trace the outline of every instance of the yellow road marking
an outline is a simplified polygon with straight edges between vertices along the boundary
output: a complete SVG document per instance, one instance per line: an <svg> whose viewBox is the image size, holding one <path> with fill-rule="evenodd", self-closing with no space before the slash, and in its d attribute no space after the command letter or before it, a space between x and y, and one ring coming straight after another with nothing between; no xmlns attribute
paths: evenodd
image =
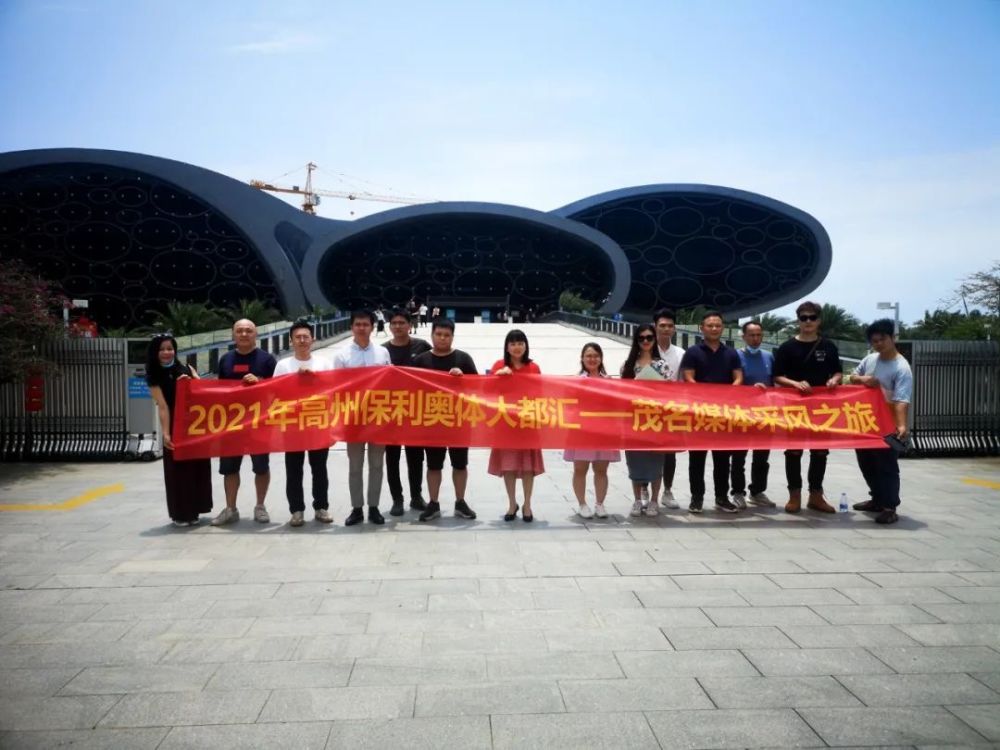
<svg viewBox="0 0 1000 750"><path fill-rule="evenodd" d="M119 493L124 491L124 484L117 483L94 489L58 503L20 503L0 504L0 511L67 511L89 503L111 494Z"/></svg>
<svg viewBox="0 0 1000 750"><path fill-rule="evenodd" d="M1000 490L1000 482L988 480L966 477L961 480L963 483L992 489Z"/></svg>

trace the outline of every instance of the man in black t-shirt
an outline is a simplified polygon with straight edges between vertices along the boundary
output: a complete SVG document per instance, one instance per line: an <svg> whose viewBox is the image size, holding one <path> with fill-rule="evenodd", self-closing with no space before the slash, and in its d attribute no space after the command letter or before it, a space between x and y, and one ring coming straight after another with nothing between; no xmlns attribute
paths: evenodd
<svg viewBox="0 0 1000 750"><path fill-rule="evenodd" d="M775 385L797 389L803 395L812 393L814 388L835 388L842 381L842 367L837 348L832 341L820 336L821 308L816 302L805 301L796 310L800 333L781 345L775 353L773 370ZM825 500L823 489L828 450L811 448L808 472L808 509L834 514L837 510ZM785 467L789 496L784 511L795 514L801 511L802 477L801 470L802 450L785 450Z"/></svg>
<svg viewBox="0 0 1000 750"><path fill-rule="evenodd" d="M392 339L382 345L388 350L393 366L414 367L413 359L418 355L431 350L431 345L424 340L410 337L410 318L405 310L394 308L389 314L389 325ZM426 505L422 497L422 483L424 448L419 446L406 446L405 450L410 498L410 507L415 510L425 511ZM399 464L402 447L398 445L387 445L385 454L387 478L393 504L389 514L393 516L400 516L404 514L404 496L399 470Z"/></svg>
<svg viewBox="0 0 1000 750"><path fill-rule="evenodd" d="M257 347L257 328L251 320L241 319L232 326L235 349L228 352L219 360L218 379L240 380L246 385L252 385L260 380L272 377L277 363L273 356ZM239 521L239 513L236 507L237 496L240 485L240 472L243 456L227 456L220 459L219 471L224 477L226 508L211 522L215 527ZM269 463L269 454L251 455L252 470L255 476L256 504L254 511L254 520L261 523L269 523L270 519L264 504L270 480Z"/></svg>
<svg viewBox="0 0 1000 750"><path fill-rule="evenodd" d="M447 451L452 468L452 476L456 499L455 514L463 518L476 519L476 513L467 505L465 498L468 476L468 448L427 447L425 451L427 458L427 479L429 502L426 509L420 516L420 521L428 521L440 516L439 494L442 481L444 458ZM454 376L474 375L478 372L472 359L467 353L452 348L455 326L451 319L439 318L432 321L432 349L415 357L413 363L417 367L447 372Z"/></svg>

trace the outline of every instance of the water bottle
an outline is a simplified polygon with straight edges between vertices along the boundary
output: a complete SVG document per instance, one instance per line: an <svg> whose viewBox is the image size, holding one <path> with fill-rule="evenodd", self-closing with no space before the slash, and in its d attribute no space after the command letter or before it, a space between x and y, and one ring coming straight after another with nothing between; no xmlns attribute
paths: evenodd
<svg viewBox="0 0 1000 750"><path fill-rule="evenodd" d="M838 509L840 513L846 513L848 510L848 497L846 492L842 492L840 496L839 505Z"/></svg>

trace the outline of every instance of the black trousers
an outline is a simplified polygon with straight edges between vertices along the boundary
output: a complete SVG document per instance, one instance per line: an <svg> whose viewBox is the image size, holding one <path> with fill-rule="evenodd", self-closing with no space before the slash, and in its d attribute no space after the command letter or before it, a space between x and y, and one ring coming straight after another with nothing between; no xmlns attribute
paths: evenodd
<svg viewBox="0 0 1000 750"><path fill-rule="evenodd" d="M809 491L817 491L822 492L829 450L811 449L807 478ZM788 490L801 490L803 486L801 468L803 450L787 450L784 452L785 458L785 470Z"/></svg>
<svg viewBox="0 0 1000 750"><path fill-rule="evenodd" d="M900 505L900 478L897 452L891 449L856 449L857 462L864 478L871 492L872 498L878 507L889 509L894 509Z"/></svg>
<svg viewBox="0 0 1000 750"><path fill-rule="evenodd" d="M405 446L405 451L410 498L411 502L422 498L422 484L424 449L420 447ZM403 501L404 497L399 468L402 447L397 445L386 445L385 459L387 478L391 496L394 503Z"/></svg>
<svg viewBox="0 0 1000 750"><path fill-rule="evenodd" d="M766 491L769 469L769 450L753 450L751 464L751 479L749 487L749 495L755 495ZM745 465L748 450L739 450L731 452L731 481L733 494L743 494L747 491Z"/></svg>
<svg viewBox="0 0 1000 750"><path fill-rule="evenodd" d="M731 451L712 450L714 494L714 498L726 498L728 493ZM707 451L689 451L689 480L692 497L704 498L706 489L704 476L707 457Z"/></svg>
<svg viewBox="0 0 1000 750"><path fill-rule="evenodd" d="M305 511L303 485L303 480L305 452L285 452L286 481L286 493L288 500L290 513L301 512ZM324 449L307 451L312 479L313 510L328 509L328 483L327 461L329 449Z"/></svg>
<svg viewBox="0 0 1000 750"><path fill-rule="evenodd" d="M676 468L676 453L664 453L663 458L662 487L666 489L671 489L673 484Z"/></svg>

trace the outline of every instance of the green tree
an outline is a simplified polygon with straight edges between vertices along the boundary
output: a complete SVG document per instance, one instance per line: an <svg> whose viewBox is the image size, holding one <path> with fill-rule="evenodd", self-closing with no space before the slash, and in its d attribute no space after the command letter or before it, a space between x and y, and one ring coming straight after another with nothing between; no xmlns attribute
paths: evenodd
<svg viewBox="0 0 1000 750"><path fill-rule="evenodd" d="M240 299L236 305L231 306L228 310L233 319L231 323L241 319L248 319L258 325L262 325L282 320L282 313L259 299Z"/></svg>
<svg viewBox="0 0 1000 750"><path fill-rule="evenodd" d="M175 336L184 336L224 328L231 324L227 317L211 306L204 303L182 302L169 302L166 311L154 314L154 326L162 331L168 330Z"/></svg>
<svg viewBox="0 0 1000 750"><path fill-rule="evenodd" d="M926 310L923 319L906 328L901 337L916 340L986 340L992 330L996 330L996 318L984 314L978 310L973 310L968 314L938 309L932 312Z"/></svg>
<svg viewBox="0 0 1000 750"><path fill-rule="evenodd" d="M988 315L1000 318L1000 261L994 261L991 267L986 270L973 273L964 278L951 299L952 304L961 301L966 308L970 304L981 309Z"/></svg>
<svg viewBox="0 0 1000 750"><path fill-rule="evenodd" d="M559 301L559 305L560 309L568 312L583 313L591 311L594 307L594 303L571 290L565 290L560 294Z"/></svg>
<svg viewBox="0 0 1000 750"><path fill-rule="evenodd" d="M780 333L784 330L791 324L792 320L786 317L774 315L770 313L766 313L756 319L760 324L764 332L774 334Z"/></svg>
<svg viewBox="0 0 1000 750"><path fill-rule="evenodd" d="M37 345L41 342L60 338L63 334L63 327L57 311L63 307L66 298L58 292L54 284L31 271L22 261L15 259L0 259L0 353L0 383L19 382L29 375L40 374L54 370L54 365L39 354Z"/></svg>
<svg viewBox="0 0 1000 750"><path fill-rule="evenodd" d="M823 304L821 314L821 333L828 338L855 341L864 341L864 326L857 317L847 312L844 308L831 304Z"/></svg>

